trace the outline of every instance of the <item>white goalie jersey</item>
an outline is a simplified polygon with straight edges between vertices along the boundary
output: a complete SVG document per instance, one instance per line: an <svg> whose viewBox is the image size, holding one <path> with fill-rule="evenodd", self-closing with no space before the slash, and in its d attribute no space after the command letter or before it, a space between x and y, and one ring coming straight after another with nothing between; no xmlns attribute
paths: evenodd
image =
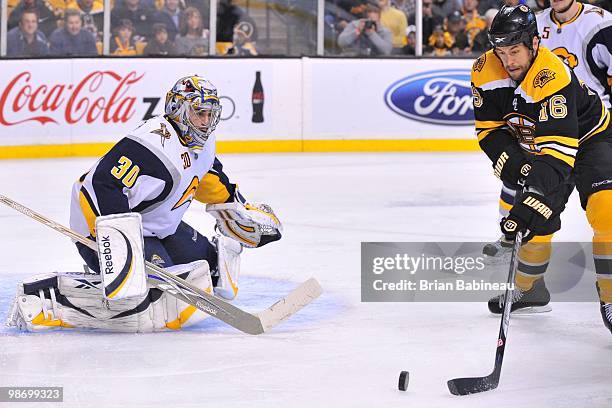
<svg viewBox="0 0 612 408"><path fill-rule="evenodd" d="M579 11L576 16L567 22L561 23L555 19L553 12L551 8L546 9L537 14L537 22L542 44L551 50L565 62L587 86L599 94L607 108L611 109L612 61L612 14L600 8L587 4L578 3Z"/></svg>
<svg viewBox="0 0 612 408"><path fill-rule="evenodd" d="M72 229L86 236L95 236L95 218L102 215L136 212L141 213L144 236L164 238L174 233L191 202L195 198L206 203L223 203L234 197L235 187L223 173L221 164L215 157L215 142L213 134L201 150L194 151L183 144L171 122L163 116L157 116L145 122L121 140L73 185L70 224Z"/></svg>

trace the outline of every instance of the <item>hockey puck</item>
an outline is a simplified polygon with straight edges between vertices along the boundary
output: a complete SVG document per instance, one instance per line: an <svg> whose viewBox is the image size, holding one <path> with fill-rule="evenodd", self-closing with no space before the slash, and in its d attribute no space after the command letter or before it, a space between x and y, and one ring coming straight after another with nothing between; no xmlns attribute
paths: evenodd
<svg viewBox="0 0 612 408"><path fill-rule="evenodd" d="M399 378L398 389L402 391L406 391L408 387L409 379L409 372L407 371L401 371Z"/></svg>

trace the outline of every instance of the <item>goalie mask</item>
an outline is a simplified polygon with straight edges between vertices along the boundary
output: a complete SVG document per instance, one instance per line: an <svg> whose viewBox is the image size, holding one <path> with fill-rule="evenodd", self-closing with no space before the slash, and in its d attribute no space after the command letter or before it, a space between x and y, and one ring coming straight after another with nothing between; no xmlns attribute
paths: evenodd
<svg viewBox="0 0 612 408"><path fill-rule="evenodd" d="M179 79L170 91L166 94L165 111L166 115L175 122L180 129L183 142L190 148L201 149L217 126L221 115L221 107L216 88L211 82L199 76L194 75Z"/></svg>

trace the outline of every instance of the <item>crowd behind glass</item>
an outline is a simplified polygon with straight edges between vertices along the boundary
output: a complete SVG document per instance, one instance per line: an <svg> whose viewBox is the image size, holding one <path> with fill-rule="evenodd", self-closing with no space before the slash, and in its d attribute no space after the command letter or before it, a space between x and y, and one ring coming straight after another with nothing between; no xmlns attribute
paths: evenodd
<svg viewBox="0 0 612 408"><path fill-rule="evenodd" d="M486 31L501 4L526 4L536 11L548 7L548 0L327 0L325 4L323 22L324 54L330 56L406 56L415 54L417 23L422 26L423 56L477 56L488 49ZM109 54L117 56L209 56L210 0L111 0ZM251 56L262 55L315 55L317 38L317 0L217 0L215 54ZM104 4L102 0L7 0L8 4L6 46L6 57L94 56L103 54ZM422 1L422 20L416 22L416 1ZM603 0L587 1L609 9L612 2Z"/></svg>

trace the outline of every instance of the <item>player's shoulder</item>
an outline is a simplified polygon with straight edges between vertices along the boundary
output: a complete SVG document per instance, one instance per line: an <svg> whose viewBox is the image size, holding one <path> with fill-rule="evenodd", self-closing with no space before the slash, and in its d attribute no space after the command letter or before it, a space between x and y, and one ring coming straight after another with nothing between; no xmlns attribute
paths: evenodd
<svg viewBox="0 0 612 408"><path fill-rule="evenodd" d="M531 68L529 70L520 85L523 96L530 102L538 102L558 92L570 84L572 80L571 70L554 53L544 46L540 46L536 57Z"/></svg>
<svg viewBox="0 0 612 408"><path fill-rule="evenodd" d="M156 135L168 139L172 137L176 136L176 132L173 127L170 123L163 115L159 115L151 118L143 122L137 127L129 133L131 134L129 135L140 138L146 137L147 138L151 138L150 134L151 135Z"/></svg>
<svg viewBox="0 0 612 408"><path fill-rule="evenodd" d="M493 50L489 50L476 59L472 65L471 76L472 84L476 87L484 89L493 89L499 87L504 84L511 86L510 79L501 62L494 54Z"/></svg>
<svg viewBox="0 0 612 408"><path fill-rule="evenodd" d="M584 21L594 24L598 24L604 21L608 21L612 19L612 14L605 10L599 7L589 4L580 3L582 6L581 13L579 13L579 17L581 18L581 22Z"/></svg>

